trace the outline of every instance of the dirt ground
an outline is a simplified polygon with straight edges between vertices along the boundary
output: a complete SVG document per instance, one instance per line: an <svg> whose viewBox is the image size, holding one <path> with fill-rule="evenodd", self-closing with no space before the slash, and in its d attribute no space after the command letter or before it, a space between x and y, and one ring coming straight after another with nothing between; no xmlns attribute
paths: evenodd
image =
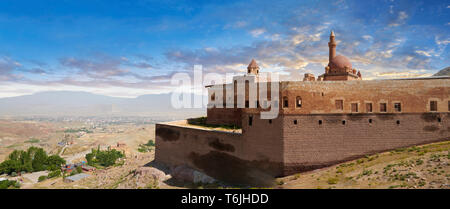
<svg viewBox="0 0 450 209"><path fill-rule="evenodd" d="M366 189L407 188L412 189L416 188L425 189L450 189L450 141L418 146L402 149L369 156L356 160L325 168L320 169L309 172L297 174L277 179L278 188L292 189L301 188L323 189L332 188L362 188Z"/></svg>

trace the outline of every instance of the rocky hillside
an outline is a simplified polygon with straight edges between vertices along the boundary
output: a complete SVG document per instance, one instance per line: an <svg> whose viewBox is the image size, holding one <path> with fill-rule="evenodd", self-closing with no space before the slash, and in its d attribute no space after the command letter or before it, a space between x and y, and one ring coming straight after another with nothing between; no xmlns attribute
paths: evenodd
<svg viewBox="0 0 450 209"><path fill-rule="evenodd" d="M432 76L450 76L450 67L447 67L441 70L437 73Z"/></svg>
<svg viewBox="0 0 450 209"><path fill-rule="evenodd" d="M395 188L412 189L450 189L450 141L419 146L415 146L378 154L330 167L277 179L278 184L277 188L364 188L378 188L391 189Z"/></svg>
<svg viewBox="0 0 450 209"><path fill-rule="evenodd" d="M412 189L450 189L450 141L436 143L399 149L388 152L373 155L329 167L276 179L274 188L293 189L299 188L322 189L338 188L371 189L379 188L384 189L405 188ZM98 170L92 173L90 177L78 182L64 183L61 178L51 179L36 184L31 188L79 188L140 189L147 189L202 188L236 188L233 186L220 184L184 183L174 180L168 173L149 164L153 159L154 151L147 153L142 153L134 157L128 158L124 164L104 170Z"/></svg>

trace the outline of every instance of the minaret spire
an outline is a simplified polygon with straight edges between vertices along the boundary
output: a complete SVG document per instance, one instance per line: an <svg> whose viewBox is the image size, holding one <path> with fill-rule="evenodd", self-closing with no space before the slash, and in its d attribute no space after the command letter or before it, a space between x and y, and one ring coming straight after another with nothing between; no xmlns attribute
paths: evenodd
<svg viewBox="0 0 450 209"><path fill-rule="evenodd" d="M335 41L335 35L333 30L332 29L330 36L330 42L328 43L329 47L329 62L331 62L332 58L334 58L336 55L336 49L337 43Z"/></svg>

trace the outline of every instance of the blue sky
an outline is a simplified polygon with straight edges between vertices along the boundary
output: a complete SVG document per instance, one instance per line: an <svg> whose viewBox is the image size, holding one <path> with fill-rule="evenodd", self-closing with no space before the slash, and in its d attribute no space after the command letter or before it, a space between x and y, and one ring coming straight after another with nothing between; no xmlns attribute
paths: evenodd
<svg viewBox="0 0 450 209"><path fill-rule="evenodd" d="M337 53L348 57L355 68L361 71L364 79L375 79L429 76L441 69L450 66L449 52L450 36L450 1L400 1L396 0L354 1L341 0L337 1L267 1L263 0L247 1L157 1L71 0L37 1L3 0L0 4L0 97L14 96L52 90L70 90L85 91L112 96L131 97L149 93L163 93L171 90L170 79L175 72L191 72L194 64L202 64L206 72L224 73L229 72L245 72L246 66L254 57L264 71L279 72L290 78L300 78L305 72L313 73L317 76L323 73L328 61L327 43L330 30L334 30L338 41Z"/></svg>

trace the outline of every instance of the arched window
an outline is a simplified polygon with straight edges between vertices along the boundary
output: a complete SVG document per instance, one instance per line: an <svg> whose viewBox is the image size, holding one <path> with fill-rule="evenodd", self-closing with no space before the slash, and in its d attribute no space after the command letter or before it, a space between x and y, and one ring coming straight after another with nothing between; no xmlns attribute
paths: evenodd
<svg viewBox="0 0 450 209"><path fill-rule="evenodd" d="M283 106L284 108L288 108L288 97L286 96L284 97L283 98Z"/></svg>
<svg viewBox="0 0 450 209"><path fill-rule="evenodd" d="M297 108L301 108L302 106L302 100L300 96L297 96L296 99L296 106Z"/></svg>
<svg viewBox="0 0 450 209"><path fill-rule="evenodd" d="M215 93L212 93L211 96L211 101L215 101Z"/></svg>

